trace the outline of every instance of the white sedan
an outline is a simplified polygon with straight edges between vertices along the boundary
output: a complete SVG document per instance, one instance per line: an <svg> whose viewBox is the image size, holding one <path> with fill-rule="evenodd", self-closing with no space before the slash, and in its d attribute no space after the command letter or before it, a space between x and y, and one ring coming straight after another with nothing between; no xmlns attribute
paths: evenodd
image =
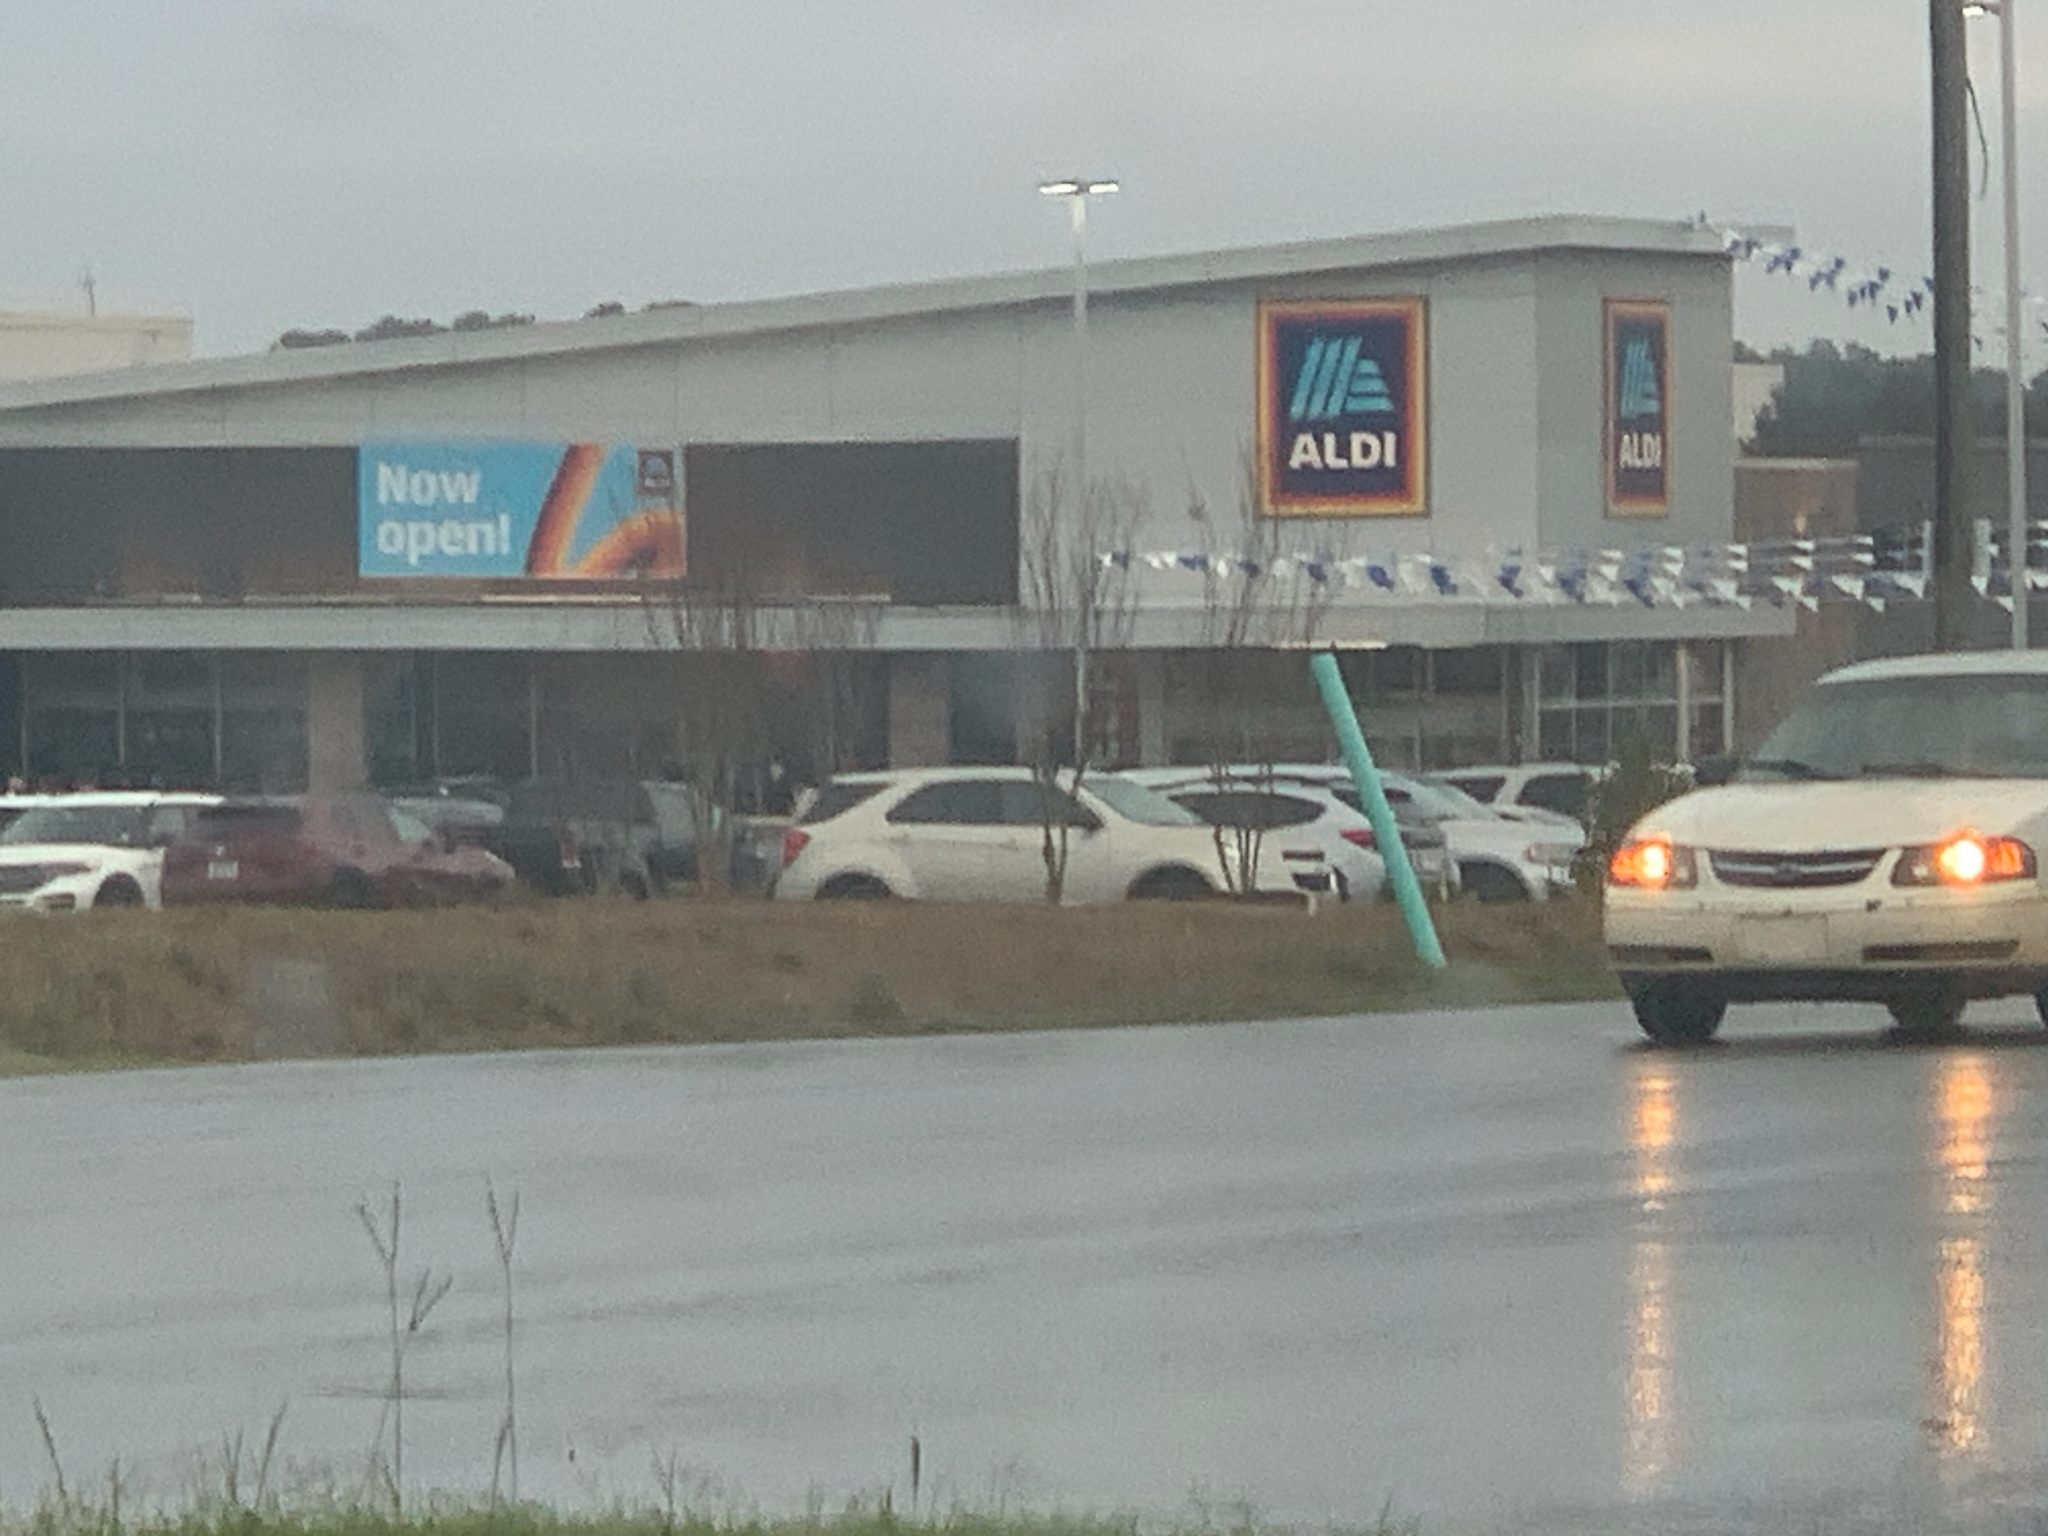
<svg viewBox="0 0 2048 1536"><path fill-rule="evenodd" d="M1936 1036L1952 1030L1970 999L2029 994L2048 1021L2048 892L2042 884L2040 852L2048 843L2048 652L1997 652L1924 656L1857 664L1821 678L1729 783L1727 765L1702 766L1703 787L1659 807L1636 823L1608 866L1605 919L1608 951L1644 1032L1660 1042L1696 1042L1715 1034L1731 1001L1861 999L1885 1003L1904 1033Z"/></svg>
<svg viewBox="0 0 2048 1536"><path fill-rule="evenodd" d="M215 795L107 791L73 793L39 798L19 811L0 832L0 906L52 912L123 906L160 908L164 850L186 831L196 810L219 802Z"/></svg>
<svg viewBox="0 0 2048 1536"><path fill-rule="evenodd" d="M841 775L811 796L784 840L784 866L774 889L778 900L894 897L950 901L1043 901L1046 890L1043 790L1026 770L1014 768L950 768ZM1059 813L1066 821L1067 865L1062 900L1077 905L1146 898L1185 899L1217 895L1231 888L1212 829L1155 791L1100 773L1057 791Z"/></svg>

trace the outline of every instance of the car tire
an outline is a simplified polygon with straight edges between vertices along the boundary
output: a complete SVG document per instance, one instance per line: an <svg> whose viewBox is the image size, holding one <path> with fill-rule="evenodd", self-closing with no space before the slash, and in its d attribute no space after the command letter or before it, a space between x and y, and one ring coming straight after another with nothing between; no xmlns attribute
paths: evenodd
<svg viewBox="0 0 2048 1536"><path fill-rule="evenodd" d="M827 880L817 892L817 900L888 900L895 894L884 881L868 875L840 875Z"/></svg>
<svg viewBox="0 0 2048 1536"><path fill-rule="evenodd" d="M1514 871L1503 865L1484 861L1474 861L1460 865L1461 891L1484 903L1525 902L1533 898L1529 887Z"/></svg>
<svg viewBox="0 0 2048 1536"><path fill-rule="evenodd" d="M1932 1042L1955 1038L1960 1032L1960 1021L1967 1001L1961 994L1941 989L1925 989L1900 994L1887 1001L1897 1037L1916 1042Z"/></svg>
<svg viewBox="0 0 2048 1536"><path fill-rule="evenodd" d="M106 881L96 892L92 905L94 909L114 907L140 907L145 905L144 893L133 880L117 876Z"/></svg>
<svg viewBox="0 0 2048 1536"><path fill-rule="evenodd" d="M329 885L326 896L328 905L346 910L364 910L374 905L374 893L368 878L359 870L343 869L336 872Z"/></svg>
<svg viewBox="0 0 2048 1536"><path fill-rule="evenodd" d="M1629 999L1639 1026L1647 1037L1659 1045L1674 1046L1697 1045L1711 1040L1722 1024L1728 1006L1725 1000L1694 984L1678 980L1648 980L1629 986Z"/></svg>
<svg viewBox="0 0 2048 1536"><path fill-rule="evenodd" d="M1168 867L1147 872L1132 884L1127 894L1130 900L1190 901L1206 899L1216 894L1213 886L1196 871L1179 867Z"/></svg>

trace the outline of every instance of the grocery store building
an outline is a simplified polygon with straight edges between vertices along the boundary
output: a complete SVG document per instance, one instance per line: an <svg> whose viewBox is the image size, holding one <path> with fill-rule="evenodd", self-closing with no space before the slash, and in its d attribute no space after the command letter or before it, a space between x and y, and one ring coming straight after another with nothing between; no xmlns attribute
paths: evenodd
<svg viewBox="0 0 2048 1536"><path fill-rule="evenodd" d="M851 716L826 755L841 764L1007 760L1019 752L1020 696L1059 637L1030 613L1046 533L1114 559L1116 613L1087 684L1104 698L1104 752L1118 761L1197 760L1223 743L1278 757L1325 750L1300 646L1339 645L1380 749L1393 762L1603 758L1635 729L1665 753L1714 751L1733 728L1733 646L1791 629L1770 607L1557 601L1472 575L1553 552L1726 544L1732 520L1731 265L1713 233L1676 223L1563 217L1093 265L1086 350L1076 346L1069 271L1055 270L192 362L0 386L0 768L34 777L121 774L170 782L349 785L467 774L654 772L674 749L676 677L712 649L757 653L746 686L776 695L792 725L777 753L829 768L800 736L823 654ZM1274 579L1268 616L1236 623L1231 576L1165 555L1247 555ZM1069 489L1083 432L1091 512Z"/></svg>

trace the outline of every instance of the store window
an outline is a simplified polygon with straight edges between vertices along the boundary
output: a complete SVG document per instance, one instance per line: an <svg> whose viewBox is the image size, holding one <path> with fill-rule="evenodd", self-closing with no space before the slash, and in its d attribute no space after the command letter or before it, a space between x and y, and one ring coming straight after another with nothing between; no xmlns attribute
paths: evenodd
<svg viewBox="0 0 2048 1536"><path fill-rule="evenodd" d="M304 790L307 778L307 671L304 657L272 653L224 653L221 657L220 767L222 787L235 792L288 793Z"/></svg>
<svg viewBox="0 0 2048 1536"><path fill-rule="evenodd" d="M1548 761L1598 764L1611 761L1630 743L1641 740L1658 760L1673 761L1681 755L1678 642L1620 641L1545 647L1538 664L1540 759ZM1696 644L1691 659L1689 696L1683 707L1690 709L1689 740L1682 744L1693 758L1722 750L1722 681L1718 648Z"/></svg>
<svg viewBox="0 0 2048 1536"><path fill-rule="evenodd" d="M216 775L215 709L216 705L215 656L208 652L143 653L130 658L126 680L123 770L130 781L169 788L190 788L212 785Z"/></svg>
<svg viewBox="0 0 2048 1536"><path fill-rule="evenodd" d="M501 654L435 656L432 663L434 772L445 777L478 775L521 781L531 775L533 753L531 725L533 702L529 679L529 661L525 656Z"/></svg>

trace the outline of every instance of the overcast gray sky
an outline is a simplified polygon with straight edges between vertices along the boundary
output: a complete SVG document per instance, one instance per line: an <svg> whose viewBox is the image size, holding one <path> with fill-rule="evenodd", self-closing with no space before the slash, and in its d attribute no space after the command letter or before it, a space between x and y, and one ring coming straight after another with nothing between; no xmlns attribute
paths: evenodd
<svg viewBox="0 0 2048 1536"><path fill-rule="evenodd" d="M719 299L1056 263L1066 254L1061 216L1031 192L1041 176L1069 170L1121 176L1127 190L1092 223L1092 251L1109 257L1560 211L1792 221L1810 244L1923 268L1926 248L1926 0L912 0L0 0L0 299L77 302L76 275L89 258L108 302L163 304L195 313L204 352L258 349L290 324L357 326L387 311L445 317L470 306L569 317L602 300ZM1753 339L1874 334L1841 308L1776 279L1743 278L1739 330ZM2023 216L2048 269L2048 9L2022 35L2022 139L2041 154ZM1976 22L1973 50L1996 145L1995 27ZM1996 194L1981 206L1980 273L1996 274Z"/></svg>

